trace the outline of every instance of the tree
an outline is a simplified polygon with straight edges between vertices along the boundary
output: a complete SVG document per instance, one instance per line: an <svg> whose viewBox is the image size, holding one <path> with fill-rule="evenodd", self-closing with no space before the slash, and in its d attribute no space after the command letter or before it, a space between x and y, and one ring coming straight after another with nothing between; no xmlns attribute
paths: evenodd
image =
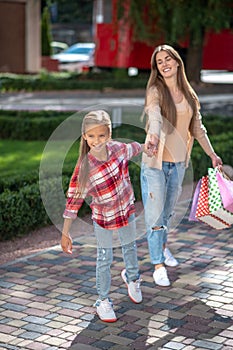
<svg viewBox="0 0 233 350"><path fill-rule="evenodd" d="M184 41L188 41L188 45L186 61L186 67L188 78L193 82L200 83L200 73L202 65L202 57L204 37L207 31L221 32L221 30L231 28L233 13L232 0L162 0L146 0L142 2L141 0L128 1L126 7L125 1L121 0L118 3L118 18L122 18L131 22L134 29L134 38L137 40L147 41L149 44L153 44L156 38L163 38L164 42L177 47L178 43Z"/></svg>
<svg viewBox="0 0 233 350"><path fill-rule="evenodd" d="M51 43L52 39L51 31L50 26L50 16L49 11L47 5L43 10L41 22L41 40L42 56L50 56L52 53Z"/></svg>

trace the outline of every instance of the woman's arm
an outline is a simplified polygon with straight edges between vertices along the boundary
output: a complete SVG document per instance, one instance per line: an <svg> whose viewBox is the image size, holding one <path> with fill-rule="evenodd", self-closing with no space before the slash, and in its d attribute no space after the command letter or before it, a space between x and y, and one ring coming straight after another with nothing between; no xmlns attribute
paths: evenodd
<svg viewBox="0 0 233 350"><path fill-rule="evenodd" d="M157 88L153 87L151 87L147 92L146 98L146 102L144 110L146 114L148 117L146 128L147 134L156 135L159 137L161 129L162 119L161 111L159 103L159 98Z"/></svg>
<svg viewBox="0 0 233 350"><path fill-rule="evenodd" d="M200 113L198 113L194 121L193 135L196 140L197 140L204 151L211 159L213 168L217 166L222 166L223 163L221 158L216 154L207 134L207 133L206 129L202 122L202 117Z"/></svg>
<svg viewBox="0 0 233 350"><path fill-rule="evenodd" d="M223 163L221 158L214 152L213 153L209 155L211 159L213 168L218 167L216 166L220 167L221 170Z"/></svg>
<svg viewBox="0 0 233 350"><path fill-rule="evenodd" d="M145 145L146 153L153 153L153 155L157 155L158 151L159 141L161 129L162 121L161 109L160 109L158 93L157 88L153 87L151 87L147 92L145 110L146 115L147 114L148 118L146 128L147 136Z"/></svg>

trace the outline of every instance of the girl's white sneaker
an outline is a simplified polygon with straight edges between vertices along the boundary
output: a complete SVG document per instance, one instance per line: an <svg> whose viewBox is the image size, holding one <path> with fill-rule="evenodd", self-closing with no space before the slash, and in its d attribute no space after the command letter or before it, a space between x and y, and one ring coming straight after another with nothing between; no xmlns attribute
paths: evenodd
<svg viewBox="0 0 233 350"><path fill-rule="evenodd" d="M126 269L124 269L121 273L122 278L126 285L128 289L128 294L131 300L135 303L140 303L142 300L142 295L140 287L141 279L135 280L137 281L132 281L129 283L127 282L126 273Z"/></svg>
<svg viewBox="0 0 233 350"><path fill-rule="evenodd" d="M117 321L117 319L115 313L113 309L113 305L110 299L108 298L104 300L97 300L95 304L94 305L97 309L97 313L100 319L105 322L113 322Z"/></svg>

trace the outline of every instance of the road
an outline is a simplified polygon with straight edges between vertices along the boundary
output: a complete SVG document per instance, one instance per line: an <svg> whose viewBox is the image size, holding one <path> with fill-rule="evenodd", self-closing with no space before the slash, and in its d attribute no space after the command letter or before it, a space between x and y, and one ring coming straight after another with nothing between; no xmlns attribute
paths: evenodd
<svg viewBox="0 0 233 350"><path fill-rule="evenodd" d="M39 110L70 111L79 111L88 108L99 106L105 107L106 106L138 106L142 107L144 102L145 90L114 90L108 89L103 92L97 91L59 91L6 93L0 94L0 110L30 110L34 111ZM200 99L202 109L202 113L208 113L223 114L229 116L233 116L233 72L215 71L201 71L201 79L204 86L199 86L195 89Z"/></svg>
<svg viewBox="0 0 233 350"><path fill-rule="evenodd" d="M15 93L8 93L0 95L0 110L29 110L33 111L42 110L67 111L79 111L89 107L100 106L108 106L109 104L112 106L143 106L144 101L143 92L136 94L140 96L132 96L132 93L127 96L127 94L123 92L120 94L108 94L92 92L72 91L59 91L55 92L37 92ZM199 95L203 114L205 112L220 114L224 113L224 115L233 116L233 93L227 94Z"/></svg>

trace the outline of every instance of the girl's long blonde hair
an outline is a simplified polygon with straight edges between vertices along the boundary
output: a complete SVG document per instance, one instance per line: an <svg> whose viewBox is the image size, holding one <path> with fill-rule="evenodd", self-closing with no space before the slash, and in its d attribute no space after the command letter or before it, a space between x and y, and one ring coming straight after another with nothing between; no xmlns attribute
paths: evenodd
<svg viewBox="0 0 233 350"><path fill-rule="evenodd" d="M101 125L106 125L109 130L109 137L111 137L112 131L112 127L111 120L109 115L106 111L102 110L95 110L97 111L92 111L85 115L82 123L82 127L81 131L82 133L79 151L78 165L80 166L80 170L79 175L77 179L76 193L79 197L84 193L86 185L88 179L89 169L89 164L87 155L90 150L86 140L85 141L84 135L87 131L88 127L93 126L93 127Z"/></svg>
<svg viewBox="0 0 233 350"><path fill-rule="evenodd" d="M182 93L192 109L193 113L189 128L189 129L192 134L194 118L198 112L199 107L200 107L198 98L196 94L187 79L183 62L178 52L172 47L168 45L164 44L156 47L151 57L151 72L148 81L146 90L145 107L147 103L147 94L149 89L153 86L157 88L159 95L159 102L161 110L162 115L168 123L167 124L167 130L169 134L176 126L177 119L176 108L175 104L168 88L166 84L164 79L157 68L156 57L157 53L162 51L166 51L168 55L172 58L178 63L177 80L177 84L179 89Z"/></svg>

